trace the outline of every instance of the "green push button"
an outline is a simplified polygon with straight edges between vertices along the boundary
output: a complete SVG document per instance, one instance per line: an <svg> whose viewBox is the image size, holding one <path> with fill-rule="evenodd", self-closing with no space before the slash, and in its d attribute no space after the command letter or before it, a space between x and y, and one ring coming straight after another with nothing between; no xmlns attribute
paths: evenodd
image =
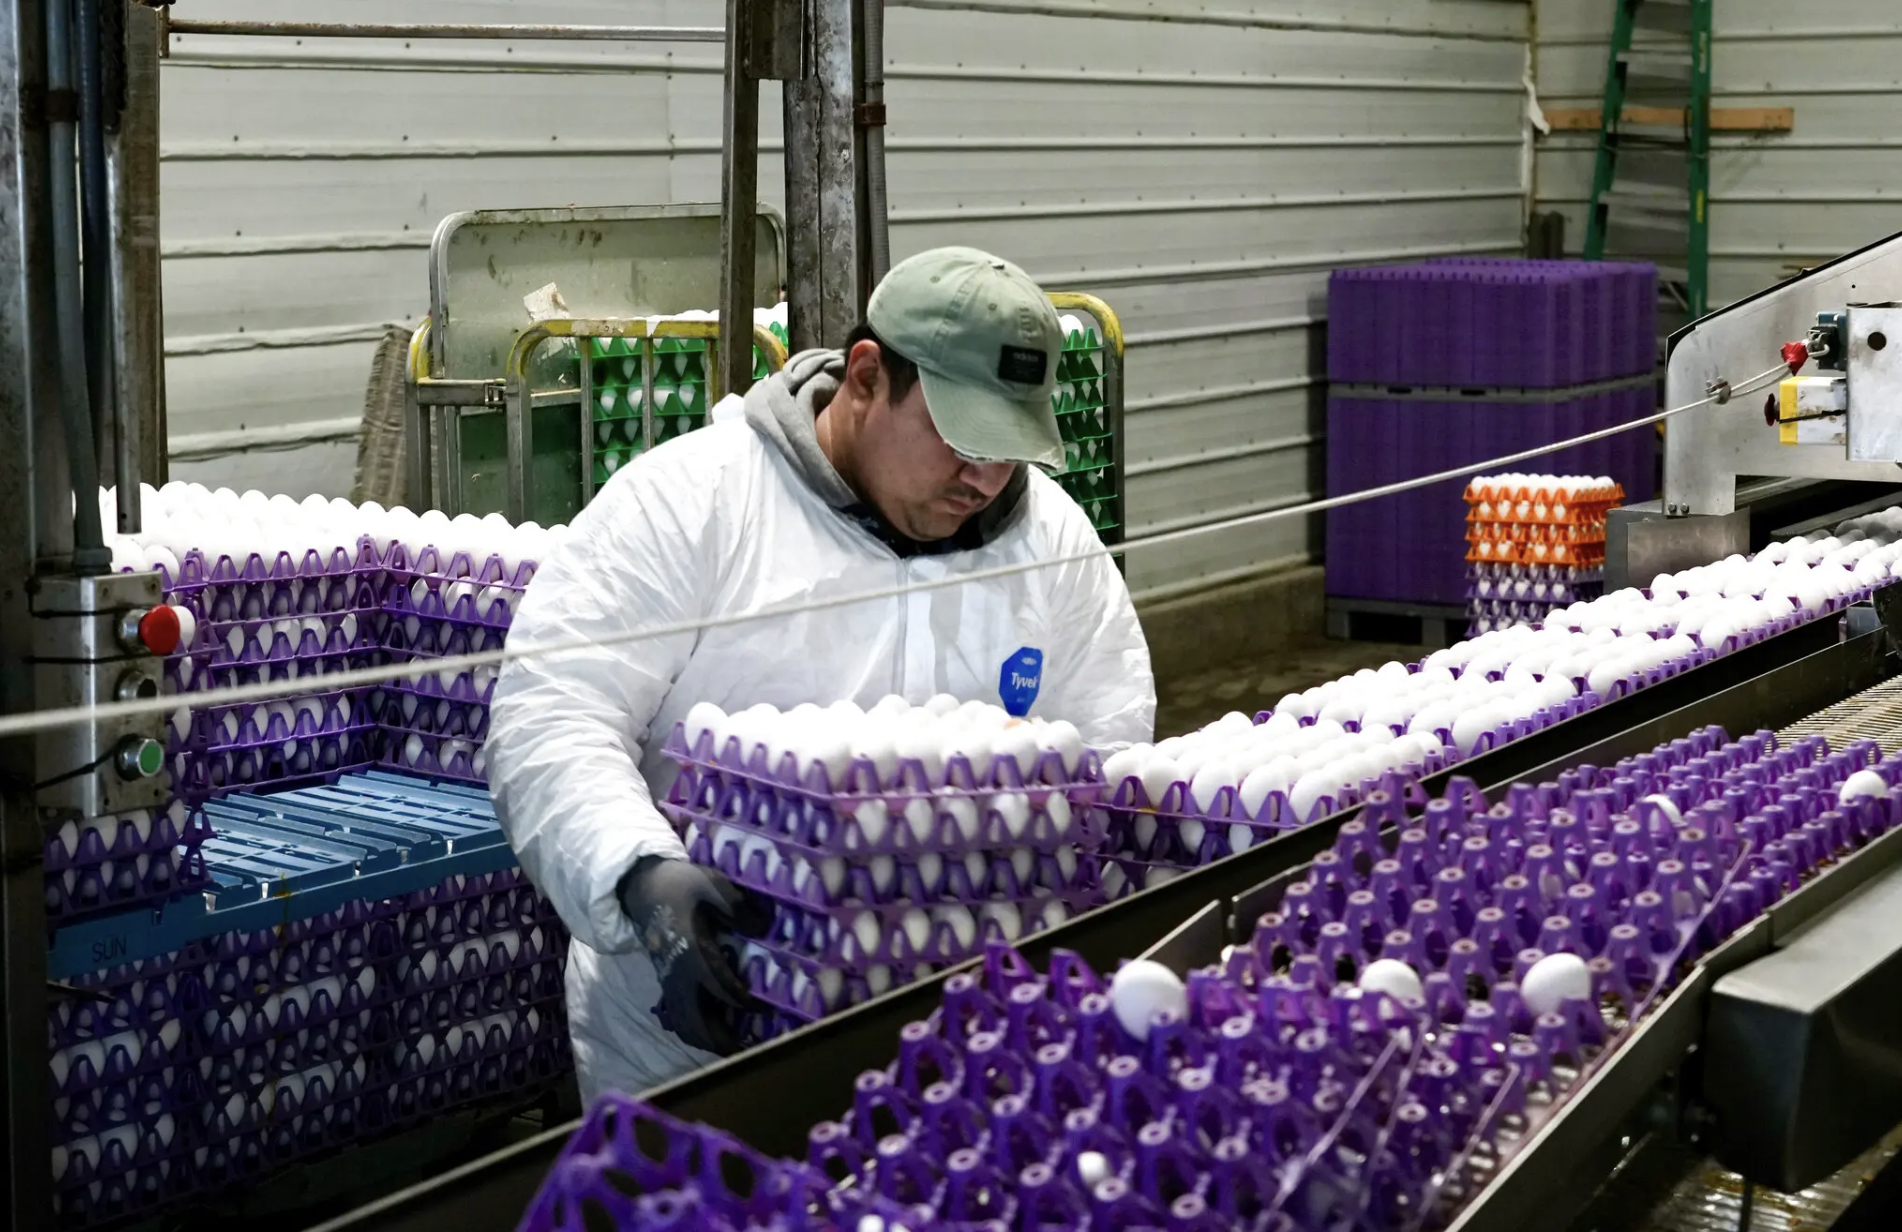
<svg viewBox="0 0 1902 1232"><path fill-rule="evenodd" d="M117 759L120 776L129 781L152 778L164 769L164 746L154 739L134 736L125 738L119 746Z"/></svg>

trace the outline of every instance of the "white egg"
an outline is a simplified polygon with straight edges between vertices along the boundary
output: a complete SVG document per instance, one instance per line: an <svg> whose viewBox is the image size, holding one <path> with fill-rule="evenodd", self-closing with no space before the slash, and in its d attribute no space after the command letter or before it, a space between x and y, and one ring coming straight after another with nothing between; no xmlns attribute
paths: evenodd
<svg viewBox="0 0 1902 1232"><path fill-rule="evenodd" d="M1178 1019L1187 1018L1188 1002L1185 984L1172 970L1153 960L1137 959L1125 964L1112 978L1109 996L1113 1013L1125 1031L1139 1041L1147 1041L1155 1015L1165 1011L1172 1012Z"/></svg>
<svg viewBox="0 0 1902 1232"><path fill-rule="evenodd" d="M928 699L921 708L941 717L951 714L959 709L960 703L957 698L947 693L939 693Z"/></svg>
<svg viewBox="0 0 1902 1232"><path fill-rule="evenodd" d="M1295 823L1306 823L1311 819L1321 798L1337 796L1340 783L1339 778L1331 765L1304 773L1293 785L1289 792L1289 801Z"/></svg>
<svg viewBox="0 0 1902 1232"><path fill-rule="evenodd" d="M1528 1008L1535 1016L1557 1011L1565 1001L1572 999L1589 999L1592 991L1590 972L1584 959L1572 953L1553 953L1541 959L1528 969L1521 983L1521 994Z"/></svg>
<svg viewBox="0 0 1902 1232"><path fill-rule="evenodd" d="M1379 959L1368 964L1361 973L1357 982L1359 987L1366 992L1386 995L1398 1000L1423 998L1424 987L1420 977L1411 966L1404 962L1392 959Z"/></svg>
<svg viewBox="0 0 1902 1232"><path fill-rule="evenodd" d="M916 796L906 803L903 814L908 831L915 842L929 842L936 815L931 799ZM975 804L967 798L954 797L944 800L944 811L952 817L960 837L965 842L974 841L978 831L978 814Z"/></svg>
<svg viewBox="0 0 1902 1232"><path fill-rule="evenodd" d="M1084 748L1084 741L1078 729L1069 721L1057 720L1044 726L1039 735L1039 745L1044 750L1057 753L1066 774L1075 772L1081 759Z"/></svg>
<svg viewBox="0 0 1902 1232"><path fill-rule="evenodd" d="M1159 746L1143 763L1139 775L1147 801L1153 807L1159 807L1168 788L1181 777L1176 761L1162 754Z"/></svg>
<svg viewBox="0 0 1902 1232"><path fill-rule="evenodd" d="M1038 756L1038 748L1036 736L1027 724L1020 724L1000 730L994 737L991 744L992 756L998 771L1002 771L1006 762L1015 766L1022 780L1028 781L1035 768Z"/></svg>
<svg viewBox="0 0 1902 1232"><path fill-rule="evenodd" d="M1870 797L1882 798L1889 794L1889 787L1880 774L1873 770L1864 769L1855 772L1846 779L1839 789L1839 803L1847 803L1854 799Z"/></svg>
<svg viewBox="0 0 1902 1232"><path fill-rule="evenodd" d="M1112 1175L1108 1158L1099 1152L1091 1151L1079 1152L1076 1158L1077 1175L1086 1193L1093 1192L1097 1185Z"/></svg>
<svg viewBox="0 0 1902 1232"><path fill-rule="evenodd" d="M997 812L1002 820L1007 836L1013 841L1021 839L1027 833L1032 812L1029 797L1022 792L1001 792L989 797L988 807Z"/></svg>
<svg viewBox="0 0 1902 1232"><path fill-rule="evenodd" d="M897 732L894 740L896 757L900 760L915 760L921 764L928 784L937 785L943 782L945 740L931 725L908 725Z"/></svg>
<svg viewBox="0 0 1902 1232"><path fill-rule="evenodd" d="M697 746L702 736L718 730L727 717L721 707L709 702L700 702L693 705L687 713L684 724L686 739L690 748Z"/></svg>
<svg viewBox="0 0 1902 1232"><path fill-rule="evenodd" d="M1104 780L1109 791L1113 792L1128 778L1139 777L1150 747L1146 745L1136 745L1113 754L1103 761Z"/></svg>
<svg viewBox="0 0 1902 1232"><path fill-rule="evenodd" d="M1279 792L1285 795L1290 787L1295 766L1292 758L1281 757L1251 772L1243 781L1239 793L1240 803L1247 816L1254 819L1260 816L1263 805L1271 794Z"/></svg>
<svg viewBox="0 0 1902 1232"><path fill-rule="evenodd" d="M1472 756L1481 738L1498 726L1501 720L1496 708L1488 705L1482 705L1462 712L1455 720L1452 729L1453 742L1463 756Z"/></svg>
<svg viewBox="0 0 1902 1232"><path fill-rule="evenodd" d="M889 826L889 808L883 799L869 799L860 802L852 812L867 846L875 846L882 842Z"/></svg>

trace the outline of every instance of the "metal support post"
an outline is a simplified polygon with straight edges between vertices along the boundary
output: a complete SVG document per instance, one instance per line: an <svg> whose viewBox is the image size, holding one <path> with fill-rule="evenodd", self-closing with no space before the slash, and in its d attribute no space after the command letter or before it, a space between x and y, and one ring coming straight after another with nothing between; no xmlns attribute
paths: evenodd
<svg viewBox="0 0 1902 1232"><path fill-rule="evenodd" d="M108 157L114 227L112 297L119 362L117 400L120 411L120 468L157 487L168 480L159 231L159 11L140 4L125 4L125 103L116 132L109 134ZM118 529L124 534L137 528L128 522L127 492L121 486ZM133 484L130 499L137 500L138 488Z"/></svg>
<svg viewBox="0 0 1902 1232"><path fill-rule="evenodd" d="M69 552L71 528L63 457L55 450L48 470L38 444L60 433L34 431L53 422L58 402L47 203L47 117L44 8L37 0L0 0L0 199L10 207L0 211L0 527L0 663L0 713L30 712L35 706L33 673L19 669L32 648L26 588L41 551ZM36 778L35 741L24 737L0 741L0 1059L6 1078L0 1082L0 1227L43 1228L51 1223L49 1076L46 1049L46 935L42 833L31 790Z"/></svg>
<svg viewBox="0 0 1902 1232"><path fill-rule="evenodd" d="M1708 314L1710 148L1713 11L1712 0L1695 0L1691 6L1691 58L1689 178L1689 233L1687 249L1688 315L1693 322Z"/></svg>
<svg viewBox="0 0 1902 1232"><path fill-rule="evenodd" d="M721 292L719 309L722 331L739 338L750 336L755 298L755 275L758 151L758 81L746 59L751 8L761 0L727 0L722 162ZM742 345L720 348L723 388L742 395L751 385L752 369L750 349Z"/></svg>
<svg viewBox="0 0 1902 1232"><path fill-rule="evenodd" d="M884 58L884 0L861 0L862 26L857 69L860 102L854 115L859 138L857 149L862 224L861 302L869 301L870 293L890 267L885 147Z"/></svg>

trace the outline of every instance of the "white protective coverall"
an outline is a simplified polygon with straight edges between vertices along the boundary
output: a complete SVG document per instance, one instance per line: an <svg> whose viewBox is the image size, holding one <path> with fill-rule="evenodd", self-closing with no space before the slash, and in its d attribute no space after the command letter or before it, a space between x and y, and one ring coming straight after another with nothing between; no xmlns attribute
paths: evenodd
<svg viewBox="0 0 1902 1232"><path fill-rule="evenodd" d="M1003 665L1025 647L1043 652L1043 668L1029 714L1071 720L1095 747L1151 739L1156 701L1148 651L1125 586L1106 552L1082 561L889 598L507 663L497 682L487 743L490 779L499 817L526 870L574 935L565 979L571 1034L584 1099L608 1089L637 1093L716 1059L677 1040L653 1015L661 992L651 963L617 897L617 885L645 855L685 857L684 846L656 807L674 778L661 746L693 703L711 701L731 713L764 701L780 708L850 699L867 706L894 692L918 704L937 692L998 702ZM844 371L838 352L807 352L748 394L744 421L717 423L665 443L611 479L575 521L563 545L543 562L515 617L508 645L516 650L906 584L1085 551L1099 542L1086 514L1051 480L1031 467L1013 508L975 550L902 556L845 509L857 501L817 448L812 422Z"/></svg>

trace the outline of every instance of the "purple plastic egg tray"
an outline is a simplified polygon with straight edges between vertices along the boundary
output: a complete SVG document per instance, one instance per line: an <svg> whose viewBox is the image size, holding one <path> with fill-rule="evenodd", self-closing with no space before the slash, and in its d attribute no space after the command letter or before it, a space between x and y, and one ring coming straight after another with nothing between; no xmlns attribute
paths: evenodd
<svg viewBox="0 0 1902 1232"><path fill-rule="evenodd" d="M1655 410L1656 390L1642 378L1655 364L1655 278L1649 265L1486 260L1338 269L1329 280L1329 322L1328 493L1335 495L1436 472L1637 419ZM1392 498L1335 509L1327 515L1327 590L1330 596L1435 605L1464 602L1465 508L1458 479ZM1577 446L1540 461L1555 471L1614 476L1634 504L1651 498L1655 482L1656 435L1644 428ZM1517 402L1481 396L1503 392L1522 396Z"/></svg>
<svg viewBox="0 0 1902 1232"><path fill-rule="evenodd" d="M47 918L54 925L202 889L210 880L200 849L212 831L203 813L176 799L162 809L64 823L47 837L44 850Z"/></svg>
<svg viewBox="0 0 1902 1232"><path fill-rule="evenodd" d="M1103 885L1110 902L1171 878L1183 869L1201 866L1256 845L1280 832L1303 826L1368 799L1376 790L1397 796L1419 779L1462 761L1450 729L1436 732L1443 747L1420 763L1399 768L1351 787L1319 796L1303 817L1284 791L1269 791L1255 814L1249 814L1235 785L1219 788L1206 807L1196 800L1189 783L1178 779L1168 784L1154 802L1140 779L1131 775L1118 784L1104 784L1105 804L1098 809L1105 835L1101 853L1104 860ZM1575 716L1600 704L1599 695L1586 691L1558 706L1541 708L1531 716L1501 724L1476 738L1474 756ZM1265 722L1272 712L1261 712L1255 722ZM1658 668L1659 678L1677 668ZM1313 725L1312 717L1301 720L1304 727ZM1357 723L1348 723L1346 730L1358 730Z"/></svg>
<svg viewBox="0 0 1902 1232"><path fill-rule="evenodd" d="M1138 1039L1103 984L1076 956L1058 950L1045 977L1000 945L978 971L952 976L939 1009L902 1029L895 1063L860 1076L847 1115L811 1130L806 1161L767 1160L715 1131L681 1125L617 1095L599 1101L546 1180L521 1227L537 1232L582 1228L589 1207L628 1227L658 1218L676 1228L846 1226L866 1214L908 1227L1015 1226L1408 1230L1445 1225L1618 1049L1633 1026L1695 961L1792 889L1902 820L1902 754L1883 760L1872 741L1832 753L1820 737L1782 744L1768 731L1733 741L1710 727L1609 767L1581 766L1546 784L1516 784L1495 807L1463 779L1415 815L1381 792L1310 867L1289 876L1280 901L1217 966L1189 973L1184 1012L1156 1010ZM1377 957L1404 962L1421 978L1422 996L1363 991L1356 980ZM1539 963L1563 953L1584 961L1584 984L1536 991ZM1874 765L1889 793L1841 801L1841 783ZM730 1188L725 1155L742 1158L754 1183Z"/></svg>
<svg viewBox="0 0 1902 1232"><path fill-rule="evenodd" d="M554 1078L569 1065L561 980L568 939L552 912L517 870L454 879L393 900L357 901L286 928L217 935L159 957L71 979L79 995L54 998L48 1017L54 1091L56 1205L62 1227L85 1227L230 1185L318 1150L344 1145L471 1101Z"/></svg>
<svg viewBox="0 0 1902 1232"><path fill-rule="evenodd" d="M984 947L1051 926L1104 901L1095 849L1103 834L1092 806L1099 792L1100 764L1091 751L1070 767L1057 752L1045 752L1027 769L1008 757L995 759L979 774L965 757L955 754L937 775L915 760L900 760L886 774L862 757L843 768L801 764L790 752L774 767L764 747L744 748L736 737L718 750L709 732L692 748L678 723L665 749L680 769L661 807L682 835L691 859L715 869L770 904L770 925L743 947L742 965L760 1007L746 1025L754 1038L766 1038L982 951Z"/></svg>
<svg viewBox="0 0 1902 1232"><path fill-rule="evenodd" d="M1119 1024L1104 982L1072 953L1057 951L1046 978L1004 946L993 947L980 972L952 976L939 1011L902 1029L895 1063L861 1075L845 1116L812 1128L805 1161L767 1160L722 1134L672 1121L615 1094L602 1098L556 1164L520 1226L531 1232L582 1229L587 1208L597 1206L618 1226L645 1226L657 1207L673 1212L678 1228L852 1226L873 1215L886 1227L1259 1228L1284 1232L1331 1225L1305 1221L1327 1198L1356 1192L1357 1153L1379 1145L1412 1148L1420 1094L1461 1090L1455 1081L1488 1064L1475 1048L1462 1048L1447 1077L1430 1067L1443 1057L1402 1041L1416 1019L1393 1001L1297 993L1251 1000L1211 971L1190 976L1187 1016L1158 1015L1140 1040ZM1459 1105L1437 1128L1449 1137L1481 1121L1488 1108ZM753 1177L746 1199L720 1177L733 1173L728 1154L744 1159Z"/></svg>
<svg viewBox="0 0 1902 1232"><path fill-rule="evenodd" d="M952 755L937 776L915 759L900 759L886 776L869 759L854 759L836 782L824 764L803 765L789 752L774 766L764 746L744 749L736 737L717 750L710 732L690 747L684 726L677 723L663 750L680 771L667 799L686 816L744 824L816 853L862 858L880 854L957 853L976 848L1029 845L1043 850L1094 845L1089 810L1100 790L1101 766L1094 752L1085 750L1077 765L1069 768L1055 751L1044 751L1027 771L1010 758L998 757L980 773L963 755Z"/></svg>
<svg viewBox="0 0 1902 1232"><path fill-rule="evenodd" d="M204 805L219 830L201 848L214 880L196 897L74 921L54 934L47 971L58 982L48 1010L56 1200L61 1227L79 1228L157 1210L203 1192L249 1181L274 1167L491 1096L553 1081L570 1065L561 984L569 938L553 911L516 866L485 792L366 771L326 785L262 796L232 795Z"/></svg>

